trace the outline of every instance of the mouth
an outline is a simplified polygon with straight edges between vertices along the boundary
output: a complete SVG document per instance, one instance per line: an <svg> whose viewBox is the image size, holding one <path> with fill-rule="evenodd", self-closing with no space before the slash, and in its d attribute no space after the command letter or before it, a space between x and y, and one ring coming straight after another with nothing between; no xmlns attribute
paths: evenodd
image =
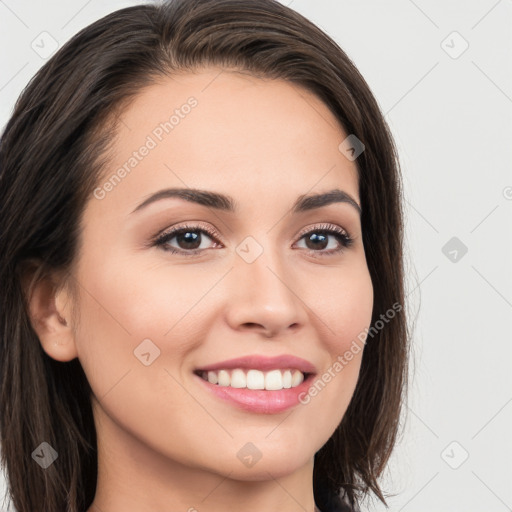
<svg viewBox="0 0 512 512"><path fill-rule="evenodd" d="M276 391L278 390L296 388L313 374L311 373L305 373L296 368L282 369L276 369L268 371L263 371L255 369L247 369L238 368L234 369L223 369L216 371L211 370L207 371L203 370L198 370L194 373L206 381L213 385L224 387L228 387L240 389Z"/></svg>
<svg viewBox="0 0 512 512"><path fill-rule="evenodd" d="M259 355L254 355L229 360L198 368L193 372L202 388L218 399L237 408L254 413L269 414L282 412L301 403L300 397L307 393L317 372L315 366L303 359L289 355L285 355L274 357L263 357Z"/></svg>
<svg viewBox="0 0 512 512"><path fill-rule="evenodd" d="M301 396L306 394L317 372L316 367L307 360L290 354L268 357L257 354L253 354L223 361L198 368L193 372L201 388L216 399L235 407L252 413L267 414L275 414L299 405L301 401Z"/></svg>

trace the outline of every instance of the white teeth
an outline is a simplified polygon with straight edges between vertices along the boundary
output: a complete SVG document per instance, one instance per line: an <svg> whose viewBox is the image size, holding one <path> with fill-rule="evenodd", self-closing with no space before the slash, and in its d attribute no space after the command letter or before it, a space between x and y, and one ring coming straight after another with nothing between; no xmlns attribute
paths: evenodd
<svg viewBox="0 0 512 512"><path fill-rule="evenodd" d="M282 375L280 370L274 370L269 372L265 376L265 389L270 390L276 390L283 389L283 382Z"/></svg>
<svg viewBox="0 0 512 512"><path fill-rule="evenodd" d="M265 377L263 372L256 370L249 370L247 374L247 388L255 390L261 389L265 389Z"/></svg>
<svg viewBox="0 0 512 512"><path fill-rule="evenodd" d="M304 378L304 377L301 371L295 370L292 376L292 380L291 385L293 387L295 387L299 385L303 382Z"/></svg>
<svg viewBox="0 0 512 512"><path fill-rule="evenodd" d="M241 369L236 369L232 372L231 379L231 387L236 388L245 388L246 386L246 382L247 382L245 374Z"/></svg>
<svg viewBox="0 0 512 512"><path fill-rule="evenodd" d="M296 387L304 381L304 374L298 370L272 370L267 372L263 372L259 370L251 369L246 372L241 369L235 369L231 371L227 370L201 372L202 378L212 384L237 388L246 388L254 390L278 390Z"/></svg>
<svg viewBox="0 0 512 512"><path fill-rule="evenodd" d="M283 374L283 388L287 389L290 388L291 388L292 380L291 370L286 370Z"/></svg>
<svg viewBox="0 0 512 512"><path fill-rule="evenodd" d="M223 386L229 386L230 384L230 376L228 372L224 370L221 370L218 374L218 385Z"/></svg>

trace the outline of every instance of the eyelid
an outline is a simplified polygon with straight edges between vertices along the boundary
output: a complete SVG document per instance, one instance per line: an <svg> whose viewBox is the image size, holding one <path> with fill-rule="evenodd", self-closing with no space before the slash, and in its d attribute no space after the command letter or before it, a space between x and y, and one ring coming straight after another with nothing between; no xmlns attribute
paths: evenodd
<svg viewBox="0 0 512 512"><path fill-rule="evenodd" d="M348 231L344 228L336 224L330 223L319 223L302 229L297 236L298 240L299 240L305 235L312 231L335 231L345 235L346 237L351 239L353 238Z"/></svg>
<svg viewBox="0 0 512 512"><path fill-rule="evenodd" d="M154 244L154 243L168 235L173 234L174 236L182 230L200 231L204 230L208 236L218 239L222 244L222 235L214 228L206 224L201 221L186 221L181 225L179 224L177 225L159 232L151 237L150 245Z"/></svg>
<svg viewBox="0 0 512 512"><path fill-rule="evenodd" d="M151 237L150 246L164 246L167 241L185 231L203 231L216 243L220 241L223 246L222 237L217 229L200 221L187 221L182 225L177 225L162 231ZM323 222L311 225L304 228L294 237L298 239L293 244L300 242L304 236L312 232L328 231L330 236L338 235L345 238L344 242L337 241L342 245L339 248L326 251L322 250L318 251L310 250L307 251L318 256L340 253L351 245L355 240L346 229L336 224ZM205 252L208 249L192 249L188 250L173 248L171 249L162 249L172 252L190 256L197 255Z"/></svg>

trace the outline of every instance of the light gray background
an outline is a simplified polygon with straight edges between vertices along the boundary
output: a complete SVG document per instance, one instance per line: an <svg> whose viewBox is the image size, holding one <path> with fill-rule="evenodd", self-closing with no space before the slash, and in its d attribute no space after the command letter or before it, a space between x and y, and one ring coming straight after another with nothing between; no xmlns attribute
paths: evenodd
<svg viewBox="0 0 512 512"><path fill-rule="evenodd" d="M414 332L410 395L404 417L404 431L382 482L385 490L397 495L389 499L390 510L407 512L458 511L500 512L512 509L512 379L511 370L512 256L512 164L512 0L453 1L399 0L386 1L282 0L328 32L350 56L369 83L393 131L400 153L406 197L408 300L412 313L417 312ZM36 53L51 50L52 38L61 45L85 25L114 10L141 2L116 0L38 1L0 0L0 125L4 127L18 95L45 59ZM386 510L381 504L368 502L365 510ZM444 248L454 236L459 240Z"/></svg>

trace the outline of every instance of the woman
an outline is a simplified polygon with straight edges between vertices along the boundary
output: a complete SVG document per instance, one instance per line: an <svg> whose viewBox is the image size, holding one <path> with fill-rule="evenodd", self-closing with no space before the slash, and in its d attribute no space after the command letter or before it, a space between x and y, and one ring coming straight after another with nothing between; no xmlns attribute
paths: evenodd
<svg viewBox="0 0 512 512"><path fill-rule="evenodd" d="M2 455L12 502L18 511L82 511L358 510L363 499L373 493L386 503L378 482L395 443L406 380L408 351L403 288L401 191L396 153L389 131L369 88L347 56L327 35L294 11L272 0L174 0L160 6L145 5L119 10L85 28L56 53L36 75L21 96L3 134L0 147L1 429Z"/></svg>

